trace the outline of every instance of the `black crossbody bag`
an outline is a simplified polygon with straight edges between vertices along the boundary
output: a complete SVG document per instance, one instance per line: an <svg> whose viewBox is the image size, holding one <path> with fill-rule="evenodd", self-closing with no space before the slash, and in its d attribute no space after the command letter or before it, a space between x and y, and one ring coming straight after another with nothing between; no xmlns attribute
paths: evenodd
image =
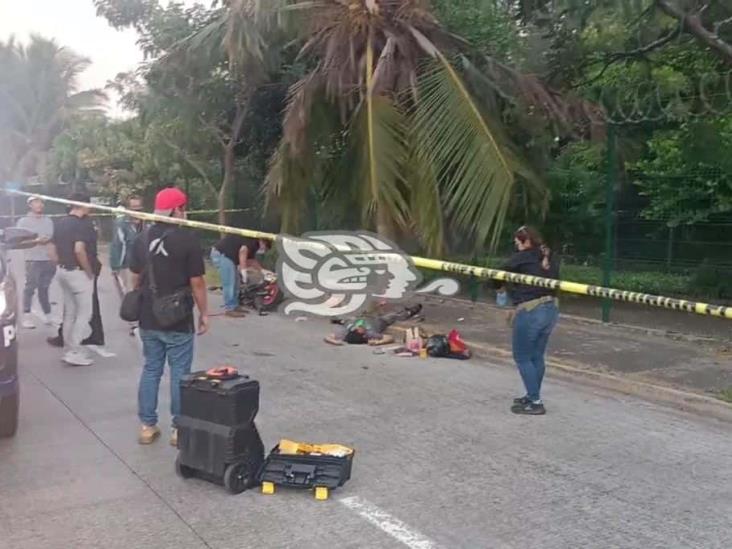
<svg viewBox="0 0 732 549"><path fill-rule="evenodd" d="M152 312L159 326L164 329L172 327L190 318L193 308L193 297L190 287L182 288L170 294L162 295L158 292L153 264L154 250L150 250L149 243L147 262L143 275L147 274L149 278L149 285L152 295ZM120 315L123 320L134 322L139 320L142 307L143 290L139 288L127 293L124 297L120 311ZM172 229L164 231L155 248L159 248L170 233Z"/></svg>

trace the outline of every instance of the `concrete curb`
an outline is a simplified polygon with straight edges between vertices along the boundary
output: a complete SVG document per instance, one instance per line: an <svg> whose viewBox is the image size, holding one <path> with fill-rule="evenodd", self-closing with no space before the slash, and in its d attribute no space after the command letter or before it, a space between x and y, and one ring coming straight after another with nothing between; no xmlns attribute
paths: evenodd
<svg viewBox="0 0 732 549"><path fill-rule="evenodd" d="M576 324L615 328L621 330L630 331L680 341L685 341L693 343L702 344L729 345L731 340L714 337L707 337L668 330L663 330L636 325L613 322L605 323L600 320L581 316L562 313L561 318ZM505 310L485 301L478 301L474 302L466 298L425 296L427 300L439 302L448 301L463 304L470 306L480 306L492 311L503 311Z"/></svg>
<svg viewBox="0 0 732 549"><path fill-rule="evenodd" d="M664 404L676 409L722 420L728 422L732 422L732 405L716 398L701 394L602 372L594 371L579 363L564 360L560 361L553 358L547 358L547 375L553 378L608 390L638 397L658 403ZM485 343L465 340L476 356L489 359L492 363L511 368L515 368L511 351ZM394 335L404 335L406 328L394 325L389 331ZM418 325L428 332L439 333L439 328L423 323Z"/></svg>

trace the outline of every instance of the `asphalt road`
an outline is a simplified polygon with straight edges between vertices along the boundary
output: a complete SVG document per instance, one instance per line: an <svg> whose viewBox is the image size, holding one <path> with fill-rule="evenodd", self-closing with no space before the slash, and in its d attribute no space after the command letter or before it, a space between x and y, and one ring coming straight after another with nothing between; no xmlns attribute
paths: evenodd
<svg viewBox="0 0 732 549"><path fill-rule="evenodd" d="M212 333L198 341L196 365L202 369L226 362L261 380L262 406L257 422L268 448L283 437L316 442L340 442L357 448L352 480L325 502L315 501L309 493L280 491L272 497L252 491L235 497L204 481L178 479L173 466L176 452L164 438L147 447L137 445L136 388L140 367L139 348L116 317L116 295L107 278L102 288L109 348L118 354L84 369L61 365L59 351L45 346L43 330L21 332L22 402L20 429L16 439L0 441L0 547L9 549L156 548L484 548L729 547L732 536L732 438L729 424L674 411L649 402L549 379L546 386L547 417L516 417L509 412L510 399L519 392L518 375L506 364L465 361L405 359L375 354L363 347L333 348L320 343L326 326L316 321L299 322L277 315L237 320L214 318ZM167 386L161 390L162 421L167 425Z"/></svg>

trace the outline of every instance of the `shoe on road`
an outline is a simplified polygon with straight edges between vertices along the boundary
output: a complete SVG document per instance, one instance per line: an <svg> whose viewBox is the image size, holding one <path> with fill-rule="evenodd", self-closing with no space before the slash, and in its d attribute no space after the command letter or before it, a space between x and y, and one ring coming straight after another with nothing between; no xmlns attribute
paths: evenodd
<svg viewBox="0 0 732 549"><path fill-rule="evenodd" d="M514 414L527 415L544 415L546 411L543 403L538 403L530 402L526 404L516 404L512 406L511 410Z"/></svg>
<svg viewBox="0 0 732 549"><path fill-rule="evenodd" d="M64 355L62 360L67 364L74 366L89 366L93 364L93 360L89 357L81 352L75 351L69 351Z"/></svg>
<svg viewBox="0 0 732 549"><path fill-rule="evenodd" d="M138 443L144 445L151 444L157 439L160 434L160 429L156 426L142 425L140 431L138 438Z"/></svg>
<svg viewBox="0 0 732 549"><path fill-rule="evenodd" d="M36 327L35 323L31 320L28 318L24 318L21 324L22 328L27 329L35 329Z"/></svg>
<svg viewBox="0 0 732 549"><path fill-rule="evenodd" d="M226 317L233 318L243 318L247 316L247 313L234 309L236 310L231 310L227 311L224 313Z"/></svg>
<svg viewBox="0 0 732 549"><path fill-rule="evenodd" d="M516 405L524 405L524 406L532 402L531 401L527 396L517 398L513 399L513 404Z"/></svg>

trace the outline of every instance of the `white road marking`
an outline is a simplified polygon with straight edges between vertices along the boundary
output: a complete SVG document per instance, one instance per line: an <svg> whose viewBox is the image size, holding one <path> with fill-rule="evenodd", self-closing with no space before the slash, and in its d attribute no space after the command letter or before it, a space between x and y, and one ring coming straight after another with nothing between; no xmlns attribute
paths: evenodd
<svg viewBox="0 0 732 549"><path fill-rule="evenodd" d="M402 543L411 549L437 549L437 547L433 542L398 519L387 513L368 501L356 496L351 497L339 498L338 501L345 506L398 541Z"/></svg>

